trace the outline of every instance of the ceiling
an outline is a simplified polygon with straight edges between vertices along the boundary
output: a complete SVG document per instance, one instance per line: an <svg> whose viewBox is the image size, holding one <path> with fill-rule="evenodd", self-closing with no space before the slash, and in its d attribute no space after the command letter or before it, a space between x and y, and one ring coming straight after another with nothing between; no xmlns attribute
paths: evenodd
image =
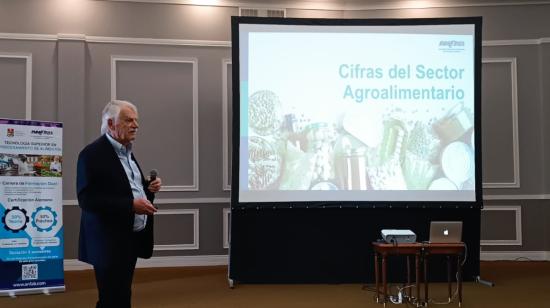
<svg viewBox="0 0 550 308"><path fill-rule="evenodd" d="M102 1L146 2L151 3L164 3L175 4L198 5L222 6L235 7L249 7L260 8L264 7L275 8L304 9L335 10L365 10L388 9L425 8L464 7L483 6L497 6L520 5L550 4L550 0L535 1L523 0L98 0Z"/></svg>

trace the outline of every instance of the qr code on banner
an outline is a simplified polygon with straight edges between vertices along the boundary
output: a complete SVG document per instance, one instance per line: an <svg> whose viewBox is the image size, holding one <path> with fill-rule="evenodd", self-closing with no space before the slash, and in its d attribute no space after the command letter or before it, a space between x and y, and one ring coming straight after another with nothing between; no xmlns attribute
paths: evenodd
<svg viewBox="0 0 550 308"><path fill-rule="evenodd" d="M26 264L22 265L22 280L34 280L38 279L38 264Z"/></svg>

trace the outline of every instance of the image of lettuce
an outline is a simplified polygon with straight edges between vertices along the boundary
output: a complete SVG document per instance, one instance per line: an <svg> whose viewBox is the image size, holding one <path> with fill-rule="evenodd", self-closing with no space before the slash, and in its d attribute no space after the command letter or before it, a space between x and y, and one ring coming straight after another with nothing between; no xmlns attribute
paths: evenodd
<svg viewBox="0 0 550 308"><path fill-rule="evenodd" d="M263 136L272 134L279 130L283 120L282 107L278 96L274 92L267 90L260 90L262 91L257 91L252 94L249 99L249 125L256 133Z"/></svg>
<svg viewBox="0 0 550 308"><path fill-rule="evenodd" d="M313 154L304 152L290 142L287 142L287 145L283 160L284 169L281 177L279 189L284 190L306 190L310 188L314 174L314 167L315 159Z"/></svg>
<svg viewBox="0 0 550 308"><path fill-rule="evenodd" d="M267 189L274 185L280 176L281 172L282 159L281 156L274 145L264 138L256 136L251 136L249 140L249 155L248 178L248 188L251 190L260 190Z"/></svg>
<svg viewBox="0 0 550 308"><path fill-rule="evenodd" d="M405 155L402 164L402 168L404 177L408 190L424 190L428 188L438 170L438 166L434 165L429 161L413 153L409 152Z"/></svg>

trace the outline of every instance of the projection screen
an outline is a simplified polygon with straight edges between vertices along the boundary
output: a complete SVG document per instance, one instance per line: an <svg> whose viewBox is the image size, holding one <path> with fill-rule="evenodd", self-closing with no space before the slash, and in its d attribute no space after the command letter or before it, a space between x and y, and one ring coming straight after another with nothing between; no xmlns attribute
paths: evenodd
<svg viewBox="0 0 550 308"><path fill-rule="evenodd" d="M233 192L241 203L286 202L357 202L361 204L390 201L419 203L448 201L464 204L475 204L481 202L480 144L479 140L480 120L480 40L476 39L480 32L480 18L349 20L237 18L233 25L234 92L233 109L234 114Z"/></svg>

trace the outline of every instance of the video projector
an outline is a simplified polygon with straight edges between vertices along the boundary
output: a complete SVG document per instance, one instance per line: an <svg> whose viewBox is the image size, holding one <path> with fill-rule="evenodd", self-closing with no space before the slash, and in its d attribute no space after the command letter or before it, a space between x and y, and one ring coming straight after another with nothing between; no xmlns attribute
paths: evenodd
<svg viewBox="0 0 550 308"><path fill-rule="evenodd" d="M416 242L416 237L415 233L410 230L392 229L382 229L381 232L382 237L385 242L390 243L412 243Z"/></svg>

